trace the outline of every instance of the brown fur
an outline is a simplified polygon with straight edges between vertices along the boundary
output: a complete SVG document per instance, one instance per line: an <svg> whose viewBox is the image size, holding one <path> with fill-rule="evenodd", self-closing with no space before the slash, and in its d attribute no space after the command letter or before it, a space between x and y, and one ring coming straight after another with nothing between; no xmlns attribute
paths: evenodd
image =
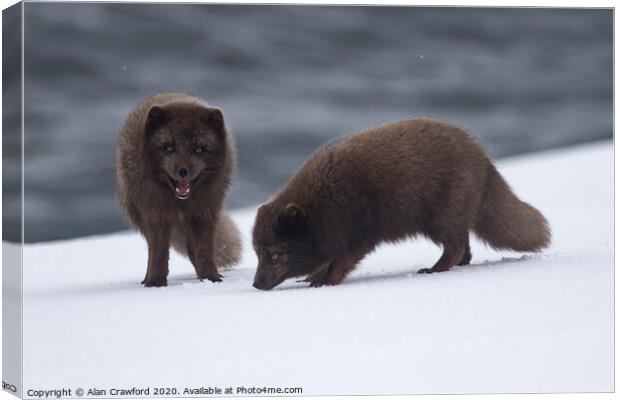
<svg viewBox="0 0 620 400"><path fill-rule="evenodd" d="M167 282L169 249L171 245L182 254L188 256L195 268L198 278L221 281L217 268L229 266L239 261L241 248L239 232L224 210L225 195L228 189L235 162L234 144L226 129L221 111L208 106L198 99L179 93L162 93L147 98L132 111L118 135L116 167L118 195L121 206L131 222L144 236L148 245L148 261L146 275L142 283L146 286L165 286ZM186 199L178 199L177 182L185 180L189 182L190 192Z"/></svg>
<svg viewBox="0 0 620 400"><path fill-rule="evenodd" d="M534 208L516 197L478 143L461 129L432 119L420 118L381 125L324 147L314 154L301 169L273 199L258 210L253 235L253 244L259 259L254 286L260 289L271 289L287 278L305 276L312 286L340 283L362 258L382 242L395 242L421 234L443 247L443 254L433 267L418 272L447 271L455 265L465 265L470 262L469 231L473 232L493 248L521 251L539 251L550 243L550 231L546 219Z"/></svg>

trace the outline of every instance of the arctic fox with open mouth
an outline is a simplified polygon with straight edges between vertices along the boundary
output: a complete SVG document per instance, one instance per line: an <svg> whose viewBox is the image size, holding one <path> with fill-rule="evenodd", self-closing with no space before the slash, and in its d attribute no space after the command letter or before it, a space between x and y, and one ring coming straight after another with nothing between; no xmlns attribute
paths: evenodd
<svg viewBox="0 0 620 400"><path fill-rule="evenodd" d="M234 143L226 128L221 110L210 106L198 99L181 93L162 93L148 97L132 111L119 132L117 143L116 169L118 194L121 206L131 222L144 236L148 245L148 262L146 275L142 283L146 286L167 286L169 249L171 245L182 254L188 256L194 266L199 279L208 279L214 282L222 280L217 268L234 265L240 260L241 245L239 232L224 210L225 196L231 181L235 160Z"/></svg>

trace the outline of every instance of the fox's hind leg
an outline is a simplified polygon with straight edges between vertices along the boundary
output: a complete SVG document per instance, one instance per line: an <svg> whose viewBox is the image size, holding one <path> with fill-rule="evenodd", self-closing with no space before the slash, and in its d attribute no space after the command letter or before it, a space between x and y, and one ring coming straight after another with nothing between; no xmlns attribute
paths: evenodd
<svg viewBox="0 0 620 400"><path fill-rule="evenodd" d="M418 273L427 273L442 272L450 270L455 265L461 261L466 260L468 244L466 239L468 235L460 235L454 238L442 241L441 242L443 246L443 254L432 268L424 268L419 270Z"/></svg>
<svg viewBox="0 0 620 400"><path fill-rule="evenodd" d="M462 266L470 264L470 262L472 258L469 241L469 235L467 235L466 243L465 247L465 251L460 261L457 265Z"/></svg>

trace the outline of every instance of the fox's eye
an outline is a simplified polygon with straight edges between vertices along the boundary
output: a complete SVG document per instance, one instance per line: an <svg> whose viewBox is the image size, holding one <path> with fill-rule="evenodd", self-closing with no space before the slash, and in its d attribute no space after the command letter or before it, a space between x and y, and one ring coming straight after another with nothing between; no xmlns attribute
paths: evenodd
<svg viewBox="0 0 620 400"><path fill-rule="evenodd" d="M201 147L196 147L195 149L195 153L199 154L203 152L203 148Z"/></svg>
<svg viewBox="0 0 620 400"><path fill-rule="evenodd" d="M269 261L270 264L275 265L277 264L279 256L278 254L271 254L269 258L270 258Z"/></svg>
<svg viewBox="0 0 620 400"><path fill-rule="evenodd" d="M174 150L174 146L169 144L167 145L166 145L165 149L168 153L172 153Z"/></svg>

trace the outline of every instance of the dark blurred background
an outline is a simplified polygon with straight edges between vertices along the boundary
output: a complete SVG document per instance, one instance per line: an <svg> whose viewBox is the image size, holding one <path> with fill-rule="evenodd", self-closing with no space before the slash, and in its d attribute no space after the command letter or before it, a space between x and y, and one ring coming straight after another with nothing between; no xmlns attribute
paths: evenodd
<svg viewBox="0 0 620 400"><path fill-rule="evenodd" d="M44 241L127 229L116 201L114 183L114 150L116 133L129 111L145 95L166 90L183 90L222 108L238 147L238 171L228 201L230 209L263 203L293 173L313 150L329 139L389 121L412 116L433 116L460 125L479 138L496 158L612 137L612 10L298 6L25 3L25 240ZM4 202L18 202L16 179L4 183L16 194L5 193ZM6 226L17 226L19 219L4 215ZM4 139L18 149L18 135Z"/></svg>

